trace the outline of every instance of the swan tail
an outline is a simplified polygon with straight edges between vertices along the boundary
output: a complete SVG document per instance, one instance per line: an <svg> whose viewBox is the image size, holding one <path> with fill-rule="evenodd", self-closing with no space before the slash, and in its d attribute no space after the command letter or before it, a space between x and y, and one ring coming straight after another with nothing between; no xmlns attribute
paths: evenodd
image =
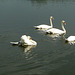
<svg viewBox="0 0 75 75"><path fill-rule="evenodd" d="M37 26L33 26L36 28L37 28Z"/></svg>
<svg viewBox="0 0 75 75"><path fill-rule="evenodd" d="M39 27L38 26L34 26L34 28L39 29Z"/></svg>
<svg viewBox="0 0 75 75"><path fill-rule="evenodd" d="M18 45L20 43L18 42L9 42L13 45Z"/></svg>

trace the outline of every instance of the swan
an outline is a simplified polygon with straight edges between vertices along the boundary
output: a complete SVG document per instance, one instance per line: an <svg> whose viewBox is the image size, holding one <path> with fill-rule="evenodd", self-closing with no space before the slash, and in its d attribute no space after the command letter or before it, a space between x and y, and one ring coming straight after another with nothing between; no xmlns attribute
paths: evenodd
<svg viewBox="0 0 75 75"><path fill-rule="evenodd" d="M62 19L61 24L63 30L62 30L55 28L50 29L46 30L46 34L60 34L58 35L62 34L65 34L66 32L66 31L63 25L64 23L66 26L66 22L63 20Z"/></svg>
<svg viewBox="0 0 75 75"><path fill-rule="evenodd" d="M51 26L43 24L42 25L34 26L36 29L48 29L53 27L52 20L53 18L54 20L53 16L50 16L50 22Z"/></svg>
<svg viewBox="0 0 75 75"><path fill-rule="evenodd" d="M32 40L30 36L22 35L21 38L22 39L18 42L9 42L14 45L19 45L23 46L28 45L37 45L37 42L33 41L35 40Z"/></svg>
<svg viewBox="0 0 75 75"><path fill-rule="evenodd" d="M66 40L65 38L65 42L68 43L68 42L73 43L75 42L75 36L69 36Z"/></svg>

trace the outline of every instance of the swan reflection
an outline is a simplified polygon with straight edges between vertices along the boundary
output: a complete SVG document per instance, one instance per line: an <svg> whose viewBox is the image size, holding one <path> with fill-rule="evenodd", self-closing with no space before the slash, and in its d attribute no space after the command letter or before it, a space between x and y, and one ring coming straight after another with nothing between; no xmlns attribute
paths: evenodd
<svg viewBox="0 0 75 75"><path fill-rule="evenodd" d="M53 38L53 40L56 40L60 38L65 39L65 34L62 35L58 34L46 34L47 36Z"/></svg>
<svg viewBox="0 0 75 75"><path fill-rule="evenodd" d="M46 34L47 36L52 38L55 39L59 38L61 36L58 34Z"/></svg>
<svg viewBox="0 0 75 75"><path fill-rule="evenodd" d="M37 46L26 46L23 48L23 52L25 56L25 58L28 58L26 59L31 58L33 57L32 49L36 47Z"/></svg>
<svg viewBox="0 0 75 75"><path fill-rule="evenodd" d="M44 32L48 29L34 29L40 31L44 31Z"/></svg>
<svg viewBox="0 0 75 75"><path fill-rule="evenodd" d="M65 41L66 44L74 45L75 43L75 41L67 41L69 42Z"/></svg>
<svg viewBox="0 0 75 75"><path fill-rule="evenodd" d="M37 47L35 46L25 46L24 49L23 53L24 52L25 53L31 50L31 49Z"/></svg>
<svg viewBox="0 0 75 75"><path fill-rule="evenodd" d="M43 29L36 29L37 31L37 33L41 34L45 34L45 31L47 30Z"/></svg>

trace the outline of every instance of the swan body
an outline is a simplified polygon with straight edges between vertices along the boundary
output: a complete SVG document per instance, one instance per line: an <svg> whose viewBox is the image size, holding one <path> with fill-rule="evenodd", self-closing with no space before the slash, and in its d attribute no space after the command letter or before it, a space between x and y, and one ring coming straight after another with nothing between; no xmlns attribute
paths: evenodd
<svg viewBox="0 0 75 75"><path fill-rule="evenodd" d="M65 27L64 29L63 23L66 25L65 21L63 19L61 23L62 27L63 30L62 30L55 28L50 29L46 30L46 33L49 34L65 34L66 32Z"/></svg>
<svg viewBox="0 0 75 75"><path fill-rule="evenodd" d="M42 25L34 26L36 29L48 29L53 27L52 21L53 17L51 16L50 18L50 22L51 26L43 24Z"/></svg>
<svg viewBox="0 0 75 75"><path fill-rule="evenodd" d="M65 33L61 30L54 28L51 29L45 32L47 33L50 34L48 33L53 34L61 34Z"/></svg>
<svg viewBox="0 0 75 75"><path fill-rule="evenodd" d="M21 38L21 39L20 43L24 46L25 45L37 45L37 43L33 40L32 40L30 36L23 35Z"/></svg>
<svg viewBox="0 0 75 75"><path fill-rule="evenodd" d="M64 41L67 42L75 42L75 36L70 36Z"/></svg>
<svg viewBox="0 0 75 75"><path fill-rule="evenodd" d="M18 45L20 43L18 42L9 42L13 45Z"/></svg>
<svg viewBox="0 0 75 75"><path fill-rule="evenodd" d="M48 26L48 25L43 24L38 26L33 26L37 29L45 29L52 28L52 26Z"/></svg>
<svg viewBox="0 0 75 75"><path fill-rule="evenodd" d="M30 36L22 35L21 38L22 39L18 42L9 42L14 45L19 45L23 46L28 45L37 45L37 42L33 41L35 40L32 40Z"/></svg>

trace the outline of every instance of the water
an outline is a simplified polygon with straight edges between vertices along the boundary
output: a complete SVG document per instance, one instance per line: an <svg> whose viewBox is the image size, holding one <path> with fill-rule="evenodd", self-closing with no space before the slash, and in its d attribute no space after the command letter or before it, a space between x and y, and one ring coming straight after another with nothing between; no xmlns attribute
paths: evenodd
<svg viewBox="0 0 75 75"><path fill-rule="evenodd" d="M65 27L67 31L67 33L65 36L66 39L69 35L75 35L74 30L75 32L75 1L73 0L0 0L0 75L75 75L75 45L65 44L65 42L63 38L61 37L54 39L51 37L46 35L40 31L34 29L35 24L36 25L43 24L49 24L49 17L52 16L54 17L53 23L54 25L54 27L61 29L61 20L65 20L66 21L66 25ZM21 36L24 34L29 35L36 41L37 41L38 45L37 46L33 48L29 47L23 48L24 47L12 46L10 43L10 41L19 41ZM30 50L27 49L31 48L30 49Z"/></svg>

